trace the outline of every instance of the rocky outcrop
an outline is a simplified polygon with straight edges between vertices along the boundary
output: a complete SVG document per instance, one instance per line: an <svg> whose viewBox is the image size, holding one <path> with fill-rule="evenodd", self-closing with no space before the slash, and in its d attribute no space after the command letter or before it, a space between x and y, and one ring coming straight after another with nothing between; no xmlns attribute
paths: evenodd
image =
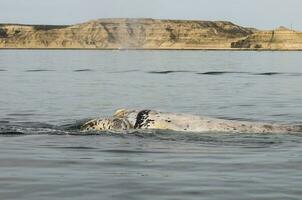
<svg viewBox="0 0 302 200"><path fill-rule="evenodd" d="M85 23L68 26L53 26L6 24L0 25L0 48L91 48L114 49L128 48L149 49L224 49L231 48L231 44L252 34L254 30L236 25L230 22L218 21L197 21L175 20L134 19L102 19L90 21Z"/></svg>
<svg viewBox="0 0 302 200"><path fill-rule="evenodd" d="M288 29L284 27L280 27L280 28L270 31L260 31L250 35L243 39L238 41L231 44L232 48L254 49L265 50L302 50L302 32L298 32L293 30Z"/></svg>
<svg viewBox="0 0 302 200"><path fill-rule="evenodd" d="M0 48L72 48L111 49L224 49L253 50L257 49L264 50L302 50L302 33L282 27L272 31L259 31L256 29L242 27L226 21L200 21L178 20L134 19L100 19L84 23L66 26L42 25L0 24Z"/></svg>

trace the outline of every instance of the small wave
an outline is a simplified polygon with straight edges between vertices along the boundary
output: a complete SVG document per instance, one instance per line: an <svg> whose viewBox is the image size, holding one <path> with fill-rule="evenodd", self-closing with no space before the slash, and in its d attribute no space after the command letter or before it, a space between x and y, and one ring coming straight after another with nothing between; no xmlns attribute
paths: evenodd
<svg viewBox="0 0 302 200"><path fill-rule="evenodd" d="M264 76L273 76L277 75L292 76L302 76L302 73L295 73L279 72L264 72L262 73L250 73L251 75Z"/></svg>
<svg viewBox="0 0 302 200"><path fill-rule="evenodd" d="M0 71L6 71L8 70L2 69L0 69Z"/></svg>
<svg viewBox="0 0 302 200"><path fill-rule="evenodd" d="M181 73L194 73L200 75L211 75L215 76L219 75L236 74L241 74L259 76L273 76L277 75L298 76L302 76L302 73L295 73L277 72L253 72L235 71L212 71L200 72L185 70L167 70L163 71L149 71L145 73L156 74L162 74Z"/></svg>
<svg viewBox="0 0 302 200"><path fill-rule="evenodd" d="M260 73L250 72L234 71L210 71L206 72L200 72L195 74L204 75L216 75L233 74L244 74L248 75L263 76L269 76L282 75L297 76L301 76L302 74L302 73L293 73L277 72L258 72Z"/></svg>
<svg viewBox="0 0 302 200"><path fill-rule="evenodd" d="M90 72L95 70L89 69L76 69L78 70L73 70L73 72Z"/></svg>
<svg viewBox="0 0 302 200"><path fill-rule="evenodd" d="M68 135L68 132L63 130L47 128L34 128L18 126L9 126L7 127L0 127L0 135Z"/></svg>
<svg viewBox="0 0 302 200"><path fill-rule="evenodd" d="M254 73L251 75L259 75L266 76L279 75L283 75L287 73L273 72L265 72L263 73Z"/></svg>
<svg viewBox="0 0 302 200"><path fill-rule="evenodd" d="M241 104L237 106L241 107L255 107L257 105L251 104Z"/></svg>
<svg viewBox="0 0 302 200"><path fill-rule="evenodd" d="M288 114L273 114L269 116L276 117L287 116L291 116Z"/></svg>
<svg viewBox="0 0 302 200"><path fill-rule="evenodd" d="M140 70L135 69L133 70L127 70L117 71L113 71L107 73L113 73L111 74L118 73L126 73L139 72Z"/></svg>
<svg viewBox="0 0 302 200"><path fill-rule="evenodd" d="M94 147L78 146L65 146L49 145L40 145L40 147L50 148L59 149L64 149L79 150L90 150L99 149Z"/></svg>
<svg viewBox="0 0 302 200"><path fill-rule="evenodd" d="M20 135L24 135L25 133L18 131L0 131L0 135L11 136Z"/></svg>
<svg viewBox="0 0 302 200"><path fill-rule="evenodd" d="M261 73L250 73L251 75L262 76L273 76L278 75L293 76L301 76L302 74L302 73L295 73L279 72L265 72Z"/></svg>
<svg viewBox="0 0 302 200"><path fill-rule="evenodd" d="M232 71L210 71L206 72L202 72L198 73L195 74L206 75L216 75L231 74L247 74L248 72Z"/></svg>
<svg viewBox="0 0 302 200"><path fill-rule="evenodd" d="M195 71L181 70L167 70L163 71L149 71L146 73L155 74L164 74L179 73L184 73L193 72Z"/></svg>
<svg viewBox="0 0 302 200"><path fill-rule="evenodd" d="M27 72L46 72L55 71L55 70L41 69L31 69L29 70L24 71Z"/></svg>
<svg viewBox="0 0 302 200"><path fill-rule="evenodd" d="M15 116L13 117L22 116L32 116L36 114L30 113L10 113L6 115L9 116Z"/></svg>
<svg viewBox="0 0 302 200"><path fill-rule="evenodd" d="M163 153L168 153L164 151L150 151L140 150L136 150L120 149L107 149L105 150L99 150L102 152L110 153L114 153L123 154L121 153L130 154L150 154L148 153L152 154Z"/></svg>

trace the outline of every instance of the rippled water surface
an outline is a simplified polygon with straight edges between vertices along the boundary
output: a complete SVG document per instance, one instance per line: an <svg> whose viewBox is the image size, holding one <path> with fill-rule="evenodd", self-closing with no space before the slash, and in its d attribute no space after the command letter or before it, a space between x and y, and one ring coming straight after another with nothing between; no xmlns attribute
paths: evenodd
<svg viewBox="0 0 302 200"><path fill-rule="evenodd" d="M218 52L196 51L26 51L2 50L0 56L0 199L27 199L31 200L50 199L175 199L281 199L302 199L302 136L286 134L182 133L155 130L130 132L126 134L102 133L92 133L86 135L70 127L88 118L111 115L117 108L151 109L211 116L220 118L285 123L302 123L302 52Z"/></svg>

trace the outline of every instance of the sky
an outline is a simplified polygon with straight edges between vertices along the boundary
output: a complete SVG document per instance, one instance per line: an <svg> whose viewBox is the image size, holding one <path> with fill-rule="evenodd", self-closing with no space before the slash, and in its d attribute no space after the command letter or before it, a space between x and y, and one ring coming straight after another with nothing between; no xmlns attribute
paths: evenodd
<svg viewBox="0 0 302 200"><path fill-rule="evenodd" d="M204 20L218 20L231 21L236 24L248 27L253 27L261 29L272 29L280 26L284 26L302 31L302 0L0 0L0 23L14 23L37 24L72 24L79 23L94 19L103 18L144 18L167 19L181 19Z"/></svg>

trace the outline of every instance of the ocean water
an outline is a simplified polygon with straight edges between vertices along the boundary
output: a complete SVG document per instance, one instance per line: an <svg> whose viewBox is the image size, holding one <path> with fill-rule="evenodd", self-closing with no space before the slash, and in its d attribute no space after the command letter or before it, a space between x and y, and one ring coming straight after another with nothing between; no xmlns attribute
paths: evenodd
<svg viewBox="0 0 302 200"><path fill-rule="evenodd" d="M301 199L302 191L302 136L290 134L188 133L152 130L117 134L104 132L85 134L71 127L86 119L110 115L118 108L152 109L173 112L187 113L229 119L296 124L302 123L302 52L246 52L206 51L104 51L0 50L0 199L20 199L37 200L74 199L207 199L211 200L222 199Z"/></svg>

